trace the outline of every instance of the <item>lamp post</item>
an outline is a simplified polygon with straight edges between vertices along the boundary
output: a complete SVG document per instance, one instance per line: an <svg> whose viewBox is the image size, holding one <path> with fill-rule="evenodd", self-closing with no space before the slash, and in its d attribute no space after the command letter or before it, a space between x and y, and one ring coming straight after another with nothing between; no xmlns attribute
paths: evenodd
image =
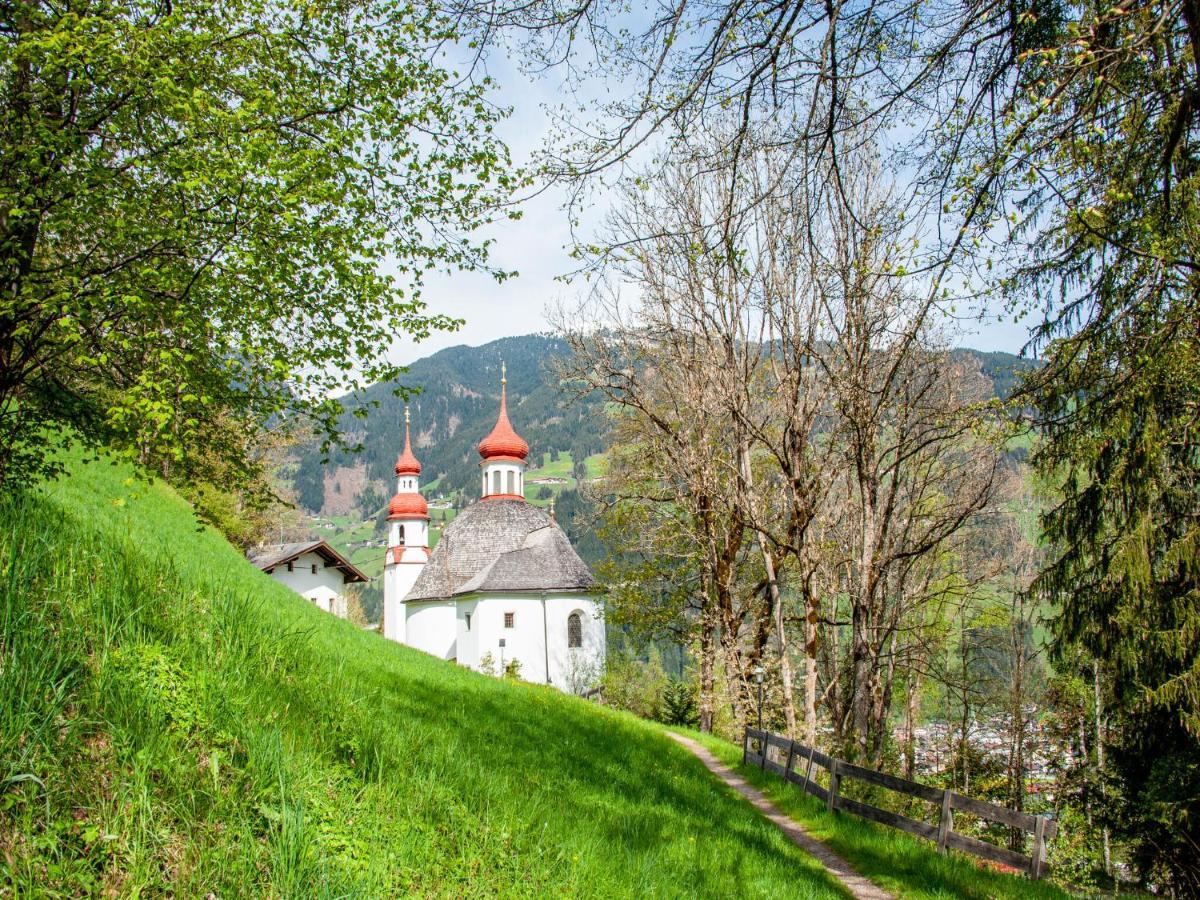
<svg viewBox="0 0 1200 900"><path fill-rule="evenodd" d="M763 731L764 680L765 670L760 664L752 671L758 688L758 730Z"/></svg>

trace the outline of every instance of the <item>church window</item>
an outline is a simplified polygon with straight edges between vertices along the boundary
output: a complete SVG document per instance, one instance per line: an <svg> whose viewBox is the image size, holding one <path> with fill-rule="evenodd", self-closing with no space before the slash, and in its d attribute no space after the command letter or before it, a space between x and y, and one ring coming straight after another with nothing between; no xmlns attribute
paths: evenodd
<svg viewBox="0 0 1200 900"><path fill-rule="evenodd" d="M510 494L516 494L515 483L515 473L511 470L507 472L507 492Z"/></svg>
<svg viewBox="0 0 1200 900"><path fill-rule="evenodd" d="M501 472L497 469L493 474L493 486L492 493L497 494L501 493Z"/></svg>
<svg viewBox="0 0 1200 900"><path fill-rule="evenodd" d="M398 525L398 543L402 545L405 544L405 531L403 525Z"/></svg>
<svg viewBox="0 0 1200 900"><path fill-rule="evenodd" d="M504 628L510 629L514 627L515 614L512 612L504 612Z"/></svg>
<svg viewBox="0 0 1200 900"><path fill-rule="evenodd" d="M471 613L466 613L465 618L466 630L470 632L471 622Z"/></svg>
<svg viewBox="0 0 1200 900"><path fill-rule="evenodd" d="M569 615L567 623L567 636L569 648L577 648L582 647L582 621L580 613L574 612Z"/></svg>

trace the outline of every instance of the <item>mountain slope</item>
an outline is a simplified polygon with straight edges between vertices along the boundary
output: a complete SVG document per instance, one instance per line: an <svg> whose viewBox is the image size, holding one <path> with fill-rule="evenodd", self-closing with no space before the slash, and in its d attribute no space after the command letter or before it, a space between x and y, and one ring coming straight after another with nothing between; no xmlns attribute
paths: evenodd
<svg viewBox="0 0 1200 900"><path fill-rule="evenodd" d="M531 462L550 450L571 451L577 460L604 450L599 401L593 398L567 405L554 375L554 360L567 352L565 342L549 336L531 335L498 340L481 347L454 346L414 363L398 383L421 390L411 403L414 443L424 468L421 481L427 485L435 481L441 493L465 492L470 498L476 497L479 459L475 447L495 423L499 401L501 360L506 364L510 415L520 434L531 444ZM301 505L314 512L339 513L355 508L366 515L385 504L395 485L392 468L403 441L403 401L394 396L395 382L373 385L352 400L343 398L350 410L357 404L369 413L361 420L348 411L342 428L363 446L360 453L334 453L327 468L316 446L305 447L299 457L294 482ZM337 469L361 466L362 474L334 487Z"/></svg>
<svg viewBox="0 0 1200 900"><path fill-rule="evenodd" d="M42 490L0 498L0 894L233 896L570 895L593 896L840 896L825 874L750 809L719 788L697 762L646 724L542 687L493 680L404 648L321 613L258 571L211 529L198 528L188 506L162 484L146 485L125 467L74 461L71 476Z"/></svg>
<svg viewBox="0 0 1200 900"><path fill-rule="evenodd" d="M540 465L544 453L569 453L576 462L606 449L602 405L596 396L568 402L554 374L554 361L569 352L564 341L544 334L501 339L479 347L453 346L414 363L399 383L422 391L412 402L413 426L425 485L435 481L438 493L462 492L473 499L478 489L478 458L474 447L494 425L498 406L501 359L507 364L510 415L520 434L531 444L531 460ZM369 414L360 420L347 412L342 427L363 445L360 454L336 453L325 467L319 449L312 445L301 450L293 479L301 505L311 511L337 515L355 510L365 517L385 504L393 489L392 466L402 444L403 403L392 394L396 384L375 384L355 399ZM1020 373L1034 363L1007 353L956 349L953 356L973 355L1001 398L1010 395Z"/></svg>

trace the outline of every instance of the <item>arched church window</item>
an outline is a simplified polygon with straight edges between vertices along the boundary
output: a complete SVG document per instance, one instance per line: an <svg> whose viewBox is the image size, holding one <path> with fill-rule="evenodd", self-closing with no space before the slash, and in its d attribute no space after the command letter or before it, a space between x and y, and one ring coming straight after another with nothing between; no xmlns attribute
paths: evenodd
<svg viewBox="0 0 1200 900"><path fill-rule="evenodd" d="M405 545L405 530L403 525L398 525L398 541L400 545Z"/></svg>
<svg viewBox="0 0 1200 900"><path fill-rule="evenodd" d="M501 493L501 472L497 469L493 474L493 486L492 493L497 494Z"/></svg>
<svg viewBox="0 0 1200 900"><path fill-rule="evenodd" d="M507 493L512 494L516 494L515 483L515 473L510 470L507 473Z"/></svg>
<svg viewBox="0 0 1200 900"><path fill-rule="evenodd" d="M569 648L577 648L582 647L582 619L580 613L574 612L569 615L567 623L567 636Z"/></svg>

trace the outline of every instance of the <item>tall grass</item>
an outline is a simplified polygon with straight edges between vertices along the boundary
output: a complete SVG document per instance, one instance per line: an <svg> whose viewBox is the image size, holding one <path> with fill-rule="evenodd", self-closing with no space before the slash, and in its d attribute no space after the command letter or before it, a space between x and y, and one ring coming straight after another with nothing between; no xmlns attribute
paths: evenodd
<svg viewBox="0 0 1200 900"><path fill-rule="evenodd" d="M142 483L126 467L74 462L72 476L36 492L0 500L0 894L236 896L563 895L598 896L845 896L823 871L752 810L722 789L697 761L646 723L540 687L491 680L396 645L321 613L253 568L213 531L198 527L189 510L167 487Z"/></svg>

